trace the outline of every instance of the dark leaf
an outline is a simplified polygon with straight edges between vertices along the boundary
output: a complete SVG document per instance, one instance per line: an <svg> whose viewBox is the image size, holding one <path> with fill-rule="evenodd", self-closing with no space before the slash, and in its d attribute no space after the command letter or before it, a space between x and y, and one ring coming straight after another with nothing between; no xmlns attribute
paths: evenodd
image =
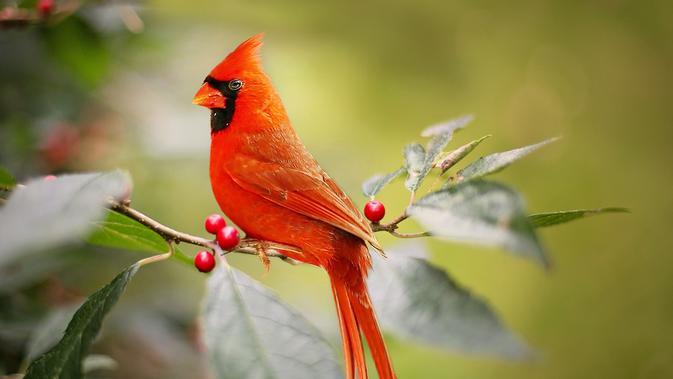
<svg viewBox="0 0 673 379"><path fill-rule="evenodd" d="M117 301L128 283L140 267L135 263L116 277L108 284L89 297L74 315L67 328L62 339L54 347L31 363L23 379L43 379L47 378L70 379L77 379L82 377L82 361L99 331L104 318Z"/></svg>
<svg viewBox="0 0 673 379"><path fill-rule="evenodd" d="M486 302L459 285L443 270L420 257L418 253L406 254L407 249L424 251L422 244L416 244L390 250L387 259L374 256L374 266L369 276L368 283L373 302L382 328L403 338L449 350L519 359L530 356L530 352L526 345L509 331Z"/></svg>
<svg viewBox="0 0 673 379"><path fill-rule="evenodd" d="M362 184L362 188L363 194L367 197L373 197L377 194L387 185L399 176L406 172L406 168L402 167L387 175L377 174L373 176L367 180Z"/></svg>
<svg viewBox="0 0 673 379"><path fill-rule="evenodd" d="M112 172L70 175L64 175L50 181L36 179L27 183L25 187L13 191L7 202L0 210L0 266L21 254L58 246L77 241L89 231L92 226L92 221L103 218L106 201L111 198L119 200L129 195L131 190L131 180L126 173L119 171Z"/></svg>
<svg viewBox="0 0 673 379"><path fill-rule="evenodd" d="M241 272L223 263L209 279L203 317L204 321L205 337L209 357L215 376L220 379L273 378L343 378L343 374L331 348L317 330L300 314L283 303L272 293L260 284Z"/></svg>
<svg viewBox="0 0 673 379"><path fill-rule="evenodd" d="M457 172L458 181L475 179L497 172L505 168L515 161L525 156L543 146L557 140L559 138L552 138L536 144L504 152L492 154L481 158Z"/></svg>
<svg viewBox="0 0 673 379"><path fill-rule="evenodd" d="M611 207L609 208L586 209L580 210L572 210L543 213L533 214L528 216L529 220L533 227L537 228L551 226L564 223L591 216L606 213L622 213L629 212L627 208Z"/></svg>
<svg viewBox="0 0 673 379"><path fill-rule="evenodd" d="M410 207L409 214L417 220L433 235L451 240L468 242L501 247L514 253L533 260L545 266L548 262L533 228L527 219L523 202L519 195L508 187L497 183L481 181L471 181L432 193L421 199Z"/></svg>

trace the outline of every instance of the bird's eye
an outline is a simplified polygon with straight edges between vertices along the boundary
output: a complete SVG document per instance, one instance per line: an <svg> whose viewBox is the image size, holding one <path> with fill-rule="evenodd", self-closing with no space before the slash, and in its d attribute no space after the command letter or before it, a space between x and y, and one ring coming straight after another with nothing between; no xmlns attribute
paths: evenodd
<svg viewBox="0 0 673 379"><path fill-rule="evenodd" d="M233 79L235 80L231 80L228 85L229 90L233 91L237 91L241 89L242 88L244 84L243 81L242 81L238 79Z"/></svg>

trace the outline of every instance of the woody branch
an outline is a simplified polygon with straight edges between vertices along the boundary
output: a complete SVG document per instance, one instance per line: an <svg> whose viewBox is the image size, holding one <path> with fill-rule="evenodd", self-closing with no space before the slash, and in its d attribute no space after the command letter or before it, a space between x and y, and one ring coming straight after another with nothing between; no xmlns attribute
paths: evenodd
<svg viewBox="0 0 673 379"><path fill-rule="evenodd" d="M281 251L293 252L301 255L301 250L297 247L251 238L243 238L237 247L229 251L222 250L215 241L178 231L167 226L131 207L128 202L121 202L110 200L108 205L111 210L126 216L142 224L157 233L169 243L185 243L206 248L219 255L224 255L232 252L251 255L264 255L269 257L278 258L290 264L297 264L298 262L281 253ZM387 232L396 237L401 238L413 238L429 236L427 232L404 234L396 231L402 221L408 218L408 215L402 214L389 223L385 224L373 223L371 225L373 232Z"/></svg>

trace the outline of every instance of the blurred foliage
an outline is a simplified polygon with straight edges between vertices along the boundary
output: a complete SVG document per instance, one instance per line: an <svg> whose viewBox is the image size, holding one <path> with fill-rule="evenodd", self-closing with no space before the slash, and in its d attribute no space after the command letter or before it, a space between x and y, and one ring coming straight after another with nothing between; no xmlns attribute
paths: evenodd
<svg viewBox="0 0 673 379"><path fill-rule="evenodd" d="M309 2L178 1L141 2L136 8L146 27L138 36L128 30L114 2L91 3L60 23L0 30L0 162L23 181L32 176L63 171L127 167L136 179L134 204L164 222L191 233L200 233L202 217L218 209L210 194L207 171L208 114L189 103L205 73L239 41L258 31L267 32L264 63L282 96L300 136L328 172L362 205L364 199L355 195L361 181L373 172L393 172L399 163L400 147L424 126L470 111L478 117L469 130L455 135L457 146L489 133L499 136L481 143L491 151L502 151L556 135L565 137L546 151L497 176L522 189L532 212L579 207L625 205L634 211L629 217L595 218L541 233L546 246L553 252L555 268L547 277L530 264L479 248L433 241L434 262L445 267L473 292L489 299L505 320L544 354L534 363L510 363L454 355L391 339L390 346L400 378L569 378L667 378L673 376L673 302L673 265L669 215L673 208L668 189L673 183L671 160L673 77L673 3L666 1L524 1L517 4L492 1ZM130 285L94 350L113 357L120 367L99 377L162 378L203 377L196 316L204 277L176 264L150 268ZM0 372L15 372L21 364L23 349L34 325L56 307L78 302L138 256L87 247L26 257L0 274ZM265 277L255 258L237 257L232 263L272 286L336 339L334 312L326 278L319 270L275 264ZM394 186L379 195L391 213L406 205L405 189ZM394 243L390 238L382 238L385 247Z"/></svg>
<svg viewBox="0 0 673 379"><path fill-rule="evenodd" d="M191 259L173 245L182 242L208 247L207 242L192 242L200 237L182 236L128 206L133 184L127 174L118 170L105 173L51 175L16 186L0 208L0 267L11 266L20 257L85 240L92 245L150 252L165 252L140 260L93 294L73 313L73 306L60 307L52 311L29 333L23 361L28 364L25 379L45 377L79 378L93 369L115 370L119 366L113 357L88 353L105 319L140 266L174 257L189 266ZM254 378L263 373L275 377L344 377L328 342L305 318L255 280L229 266L223 258L219 269L210 277L204 310L201 315L210 368L218 378ZM531 350L507 329L487 303L456 283L447 272L427 261L428 254L423 246L410 244L375 266L367 282L383 330L401 338L454 351L485 354L513 359L531 358ZM473 179L501 170L540 145L490 155L469 164L478 175L462 175L464 168L428 195L414 202L414 196L430 174L447 173L435 159L441 156L459 122L451 121L431 128L433 136L426 148L416 143L405 147L405 186L410 192L412 202L405 215L386 225L376 225L392 233L409 216L415 218L436 237L454 241L498 246L548 266L548 261L517 193L500 184ZM535 215L540 225L560 224L601 212L597 210ZM365 193L371 194L370 183L381 188L392 181L378 175L364 183ZM433 175L437 185L441 175ZM223 253L217 249L211 253L218 255Z"/></svg>

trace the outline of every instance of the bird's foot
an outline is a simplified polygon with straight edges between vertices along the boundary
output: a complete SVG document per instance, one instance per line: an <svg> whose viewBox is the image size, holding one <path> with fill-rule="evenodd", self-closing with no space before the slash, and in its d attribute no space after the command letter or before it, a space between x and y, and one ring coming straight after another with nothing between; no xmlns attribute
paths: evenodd
<svg viewBox="0 0 673 379"><path fill-rule="evenodd" d="M270 269L270 265L271 265L270 259L267 253L268 251L268 246L265 242L261 242L257 244L256 249L258 253L258 255L265 269L265 272L269 273Z"/></svg>

